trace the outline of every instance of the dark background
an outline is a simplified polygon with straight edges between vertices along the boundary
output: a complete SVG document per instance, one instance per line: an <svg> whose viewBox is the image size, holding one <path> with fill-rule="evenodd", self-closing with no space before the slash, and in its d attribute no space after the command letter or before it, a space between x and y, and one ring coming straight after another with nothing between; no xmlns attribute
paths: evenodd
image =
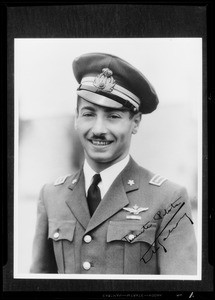
<svg viewBox="0 0 215 300"><path fill-rule="evenodd" d="M87 293L87 298L91 299L100 297L104 299L113 298L124 299L153 297L163 299L171 298L188 299L190 295L197 299L208 299L209 295L200 293L213 291L213 262L214 210L212 210L212 202L207 199L213 199L214 193L212 189L213 179L208 175L212 174L212 165L214 157L214 148L212 116L214 112L214 64L213 26L214 6L211 1L190 2L162 2L154 1L138 3L94 3L88 4L79 2L79 4L62 2L38 2L34 4L20 1L15 2L5 1L1 6L1 67L1 130L1 134L6 142L2 143L1 169L4 174L1 178L3 197L3 252L4 276L3 291L38 291L30 296L26 293L22 295L28 299L43 297L39 292L44 291L85 292L93 291L94 293ZM202 281L174 281L158 280L154 281L88 280L39 280L13 279L13 165L14 153L13 149L14 119L13 113L14 87L13 69L14 65L14 38L76 38L137 37L203 37L203 112L204 116L203 155L203 226ZM64 299L68 294L58 294L54 292L53 299ZM12 293L4 293L5 296L12 297ZM70 292L69 297L73 295L76 300L76 294ZM172 291L172 294L165 294L166 291Z"/></svg>

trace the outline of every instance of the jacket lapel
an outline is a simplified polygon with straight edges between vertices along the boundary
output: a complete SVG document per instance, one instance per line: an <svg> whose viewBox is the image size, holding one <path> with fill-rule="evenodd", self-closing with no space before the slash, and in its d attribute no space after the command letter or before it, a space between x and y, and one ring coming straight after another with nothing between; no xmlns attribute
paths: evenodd
<svg viewBox="0 0 215 300"><path fill-rule="evenodd" d="M128 201L127 193L134 191L139 189L139 178L138 165L134 162L132 158L131 158L128 164L123 171L119 174L102 200L90 220L86 230L86 233L90 231L108 219L124 207L129 204L129 199Z"/></svg>
<svg viewBox="0 0 215 300"><path fill-rule="evenodd" d="M70 185L67 187L70 189L71 195L70 193L70 198L66 200L66 202L70 209L77 219L85 229L86 229L90 219L90 215L87 203L85 192L85 187L84 189L85 184L83 170L80 170L78 174L75 176L73 178Z"/></svg>
<svg viewBox="0 0 215 300"><path fill-rule="evenodd" d="M127 193L134 191L139 189L140 179L139 167L135 161L131 158L128 164L121 174L125 191Z"/></svg>

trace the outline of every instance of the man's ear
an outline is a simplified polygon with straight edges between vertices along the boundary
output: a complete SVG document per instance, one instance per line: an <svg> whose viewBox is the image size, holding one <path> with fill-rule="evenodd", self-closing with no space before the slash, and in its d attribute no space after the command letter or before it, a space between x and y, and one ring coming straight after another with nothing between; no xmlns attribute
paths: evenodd
<svg viewBox="0 0 215 300"><path fill-rule="evenodd" d="M142 113L140 112L138 112L138 113L134 115L133 119L134 125L132 132L134 134L136 134L138 130L140 122L141 122L142 117Z"/></svg>

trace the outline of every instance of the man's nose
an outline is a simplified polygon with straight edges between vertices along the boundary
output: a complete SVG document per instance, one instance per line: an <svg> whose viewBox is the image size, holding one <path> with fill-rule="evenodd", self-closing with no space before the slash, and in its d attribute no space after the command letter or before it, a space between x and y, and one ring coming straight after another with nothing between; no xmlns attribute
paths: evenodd
<svg viewBox="0 0 215 300"><path fill-rule="evenodd" d="M97 117L93 125L92 130L93 134L95 135L99 135L106 134L107 132L107 130L104 119L101 117Z"/></svg>

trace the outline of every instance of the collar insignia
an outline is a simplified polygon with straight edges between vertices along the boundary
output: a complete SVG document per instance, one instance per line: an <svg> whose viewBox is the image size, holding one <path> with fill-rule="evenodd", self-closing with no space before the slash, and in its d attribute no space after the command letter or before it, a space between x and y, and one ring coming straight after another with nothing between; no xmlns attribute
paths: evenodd
<svg viewBox="0 0 215 300"><path fill-rule="evenodd" d="M113 72L108 68L103 68L102 71L102 73L98 75L95 79L93 83L95 87L106 92L112 92L115 85L115 81L112 76L113 74Z"/></svg>
<svg viewBox="0 0 215 300"><path fill-rule="evenodd" d="M72 180L72 184L75 184L77 181L77 179L73 179L75 180Z"/></svg>
<svg viewBox="0 0 215 300"><path fill-rule="evenodd" d="M146 211L149 209L147 208L139 207L136 205L135 205L131 208L127 207L123 208L125 210L131 213L132 214L137 215L141 212Z"/></svg>
<svg viewBox="0 0 215 300"><path fill-rule="evenodd" d="M129 184L131 186L135 184L134 181L135 180L130 180L132 179L128 180L127 184Z"/></svg>

